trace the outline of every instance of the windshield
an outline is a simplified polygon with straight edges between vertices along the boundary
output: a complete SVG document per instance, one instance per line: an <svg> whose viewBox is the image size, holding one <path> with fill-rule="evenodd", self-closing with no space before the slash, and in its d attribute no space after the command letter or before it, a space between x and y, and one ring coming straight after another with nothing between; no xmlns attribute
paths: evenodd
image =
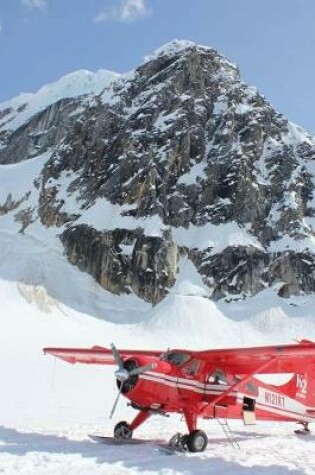
<svg viewBox="0 0 315 475"><path fill-rule="evenodd" d="M180 352L165 352L161 357L161 361L166 361L176 366L180 366L189 361L190 357L190 355L186 353Z"/></svg>

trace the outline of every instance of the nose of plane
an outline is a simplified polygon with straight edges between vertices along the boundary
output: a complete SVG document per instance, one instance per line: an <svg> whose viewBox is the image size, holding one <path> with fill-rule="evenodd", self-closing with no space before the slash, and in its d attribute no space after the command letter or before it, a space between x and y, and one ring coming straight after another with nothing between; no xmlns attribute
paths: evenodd
<svg viewBox="0 0 315 475"><path fill-rule="evenodd" d="M120 368L116 370L114 374L118 381L122 382L126 381L129 377L129 373L127 369L123 368Z"/></svg>

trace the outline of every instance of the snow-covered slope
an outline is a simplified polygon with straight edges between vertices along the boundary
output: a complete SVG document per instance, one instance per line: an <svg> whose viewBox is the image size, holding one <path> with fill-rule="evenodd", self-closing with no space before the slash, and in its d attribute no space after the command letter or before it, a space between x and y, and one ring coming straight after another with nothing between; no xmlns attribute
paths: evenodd
<svg viewBox="0 0 315 475"><path fill-rule="evenodd" d="M58 249L53 249L31 237L0 234L3 257L0 264L0 295L1 305L0 328L0 365L1 383L0 468L5 475L48 474L66 474L70 470L80 474L158 474L165 475L222 473L245 474L251 469L260 474L270 473L285 474L313 474L312 456L315 446L315 439L298 440L292 434L293 424L261 424L253 429L245 429L240 422L231 423L242 451L231 448L216 422L200 423L210 436L209 450L200 456L170 457L157 453L154 447L126 448L107 448L92 444L87 437L88 433L111 434L114 423L123 418L131 419L134 413L121 401L112 422L108 417L116 392L112 367L74 366L42 356L43 346L80 346L87 347L97 344L108 346L113 340L119 347L164 349L172 347L204 348L286 342L304 336L315 339L315 330L312 322L315 299L311 297L297 297L284 301L269 290L248 302L229 304L211 302L206 296L208 290L189 261L183 260L180 265L179 279L174 289L165 300L154 308L134 296L114 296L100 287L93 279L70 265ZM184 430L182 421L176 415L168 419L155 417L140 429L138 435L149 438L168 438L176 431Z"/></svg>
<svg viewBox="0 0 315 475"><path fill-rule="evenodd" d="M82 96L97 95L103 92L116 79L120 77L120 75L111 71L105 70L100 70L94 73L87 70L79 70L68 74L55 82L44 86L35 93L25 93L5 102L0 105L0 118L3 113L3 120L0 119L0 129L13 131L22 126L33 116L39 113L60 100L74 98Z"/></svg>

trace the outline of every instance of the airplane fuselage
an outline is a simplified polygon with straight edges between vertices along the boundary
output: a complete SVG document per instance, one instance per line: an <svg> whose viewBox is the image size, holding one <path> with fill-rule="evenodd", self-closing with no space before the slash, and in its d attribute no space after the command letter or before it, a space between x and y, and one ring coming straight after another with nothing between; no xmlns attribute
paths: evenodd
<svg viewBox="0 0 315 475"><path fill-rule="evenodd" d="M204 368L192 375L187 374L186 367L175 367L156 360L156 369L140 375L134 388L124 395L137 407L164 413L173 412L189 412L194 413L203 418L222 418L245 419L244 415L251 413L258 419L265 420L299 421L310 422L315 421L315 406L308 406L304 403L280 391L282 387L264 383L253 376L237 386L237 380L242 380L242 376L225 375L225 381L213 382L208 380L214 370L213 368ZM147 363L147 361L140 361L139 364Z"/></svg>

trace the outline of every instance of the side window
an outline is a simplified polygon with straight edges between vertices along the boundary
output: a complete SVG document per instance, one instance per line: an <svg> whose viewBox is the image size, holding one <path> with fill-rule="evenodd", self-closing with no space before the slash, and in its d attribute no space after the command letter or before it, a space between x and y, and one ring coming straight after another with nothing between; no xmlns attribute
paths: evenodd
<svg viewBox="0 0 315 475"><path fill-rule="evenodd" d="M213 384L226 385L227 383L227 379L226 375L224 371L220 369L217 369L214 371L208 376L207 381L209 384Z"/></svg>
<svg viewBox="0 0 315 475"><path fill-rule="evenodd" d="M201 364L199 360L195 359L194 359L185 366L184 371L187 375L192 376L193 376L199 372L200 366Z"/></svg>

